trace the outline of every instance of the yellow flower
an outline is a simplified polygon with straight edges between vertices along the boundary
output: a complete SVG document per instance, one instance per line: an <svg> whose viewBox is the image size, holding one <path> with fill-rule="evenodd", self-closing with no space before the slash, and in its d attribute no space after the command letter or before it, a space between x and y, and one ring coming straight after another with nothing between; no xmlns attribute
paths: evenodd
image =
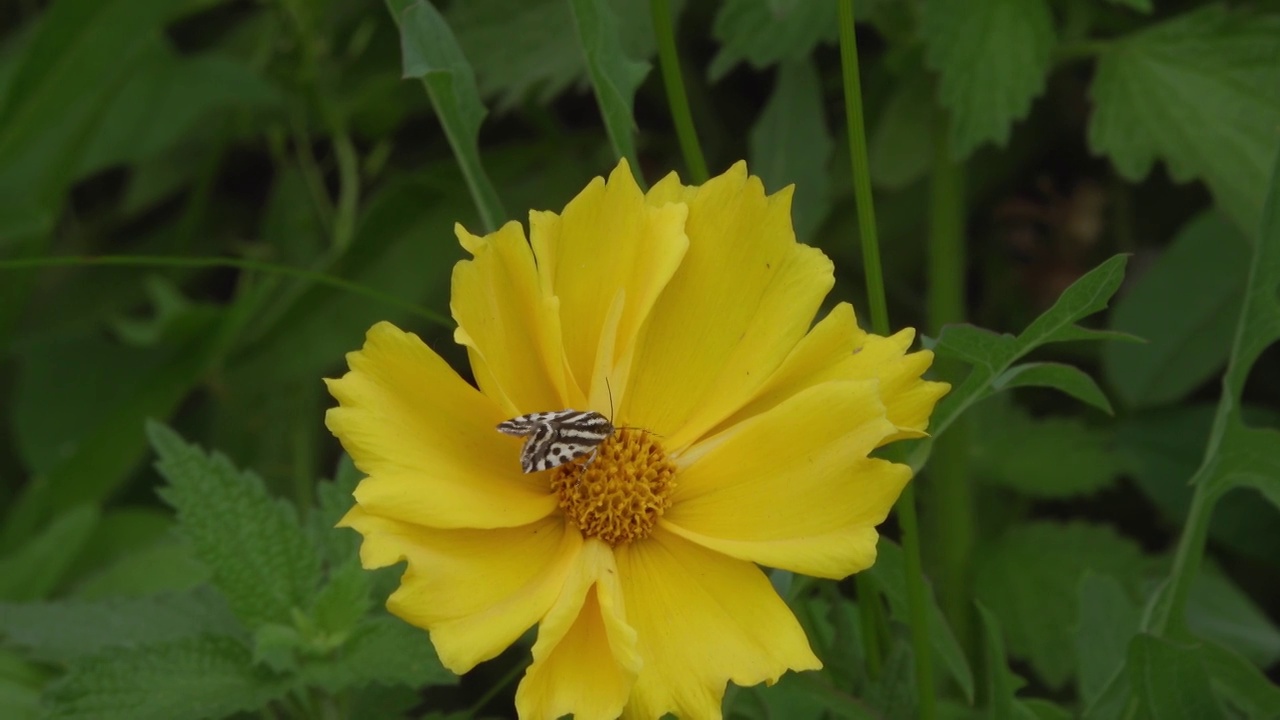
<svg viewBox="0 0 1280 720"><path fill-rule="evenodd" d="M820 668L800 626L757 564L827 578L842 578L875 562L877 530L909 477L909 469L867 455L889 441L922 435L933 407L948 386L920 380L933 355L907 352L911 329L887 338L861 332L847 303L810 326L833 281L833 265L819 250L796 243L790 222L790 188L769 197L741 163L699 187L682 186L674 173L643 194L624 162L605 181L597 177L563 211L530 213L530 242L517 222L481 238L457 227L460 242L473 257L454 267L451 308L479 390L462 379L416 336L383 322L369 330L364 348L348 356L350 372L327 385L339 403L325 419L365 477L342 524L363 534L361 558L366 569L407 561L407 568L387 607L402 619L428 630L444 666L460 674L497 655L537 623L533 660L515 696L521 718L658 718L668 711L682 718L719 718L726 683L774 683L785 671ZM495 432L496 423L523 414L569 408L614 414L615 431L592 459L526 475L520 469L521 440Z"/></svg>

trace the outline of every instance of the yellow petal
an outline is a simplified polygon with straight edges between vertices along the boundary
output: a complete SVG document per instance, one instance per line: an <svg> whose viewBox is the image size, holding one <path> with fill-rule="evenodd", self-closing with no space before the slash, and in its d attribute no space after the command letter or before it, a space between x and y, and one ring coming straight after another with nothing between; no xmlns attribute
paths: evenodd
<svg viewBox="0 0 1280 720"><path fill-rule="evenodd" d="M510 222L494 233L483 237L472 235L459 225L455 229L462 246L472 254L474 259L461 261L455 266L452 278L451 310L459 326L454 336L458 343L466 346L478 386L503 407L505 418L532 412L565 409L572 398L565 375L559 315L559 299L542 293L532 250L519 223Z"/></svg>
<svg viewBox="0 0 1280 720"><path fill-rule="evenodd" d="M532 650L533 661L517 691L516 705L520 718L558 718L571 713L576 720L611 720L620 716L641 665L637 649L635 632L627 623L612 549L598 539L588 539L558 599L539 626L538 638Z"/></svg>
<svg viewBox="0 0 1280 720"><path fill-rule="evenodd" d="M607 182L597 177L565 207L563 213L531 212L530 233L544 293L559 298L565 355L573 377L593 407L607 401L605 379L615 398L621 399L635 339L659 295L679 266L689 244L684 231L687 209L682 203L655 207L648 205L625 160L619 163Z"/></svg>
<svg viewBox="0 0 1280 720"><path fill-rule="evenodd" d="M933 355L929 350L905 355L914 337L914 330L905 329L888 338L866 333L858 325L851 305L841 302L801 340L778 368L739 410L718 424L712 434L769 409L806 388L836 379L856 380L873 378L880 381L880 396L886 408L886 415L899 431L883 439L882 444L900 439L923 435L935 403L951 388L948 384L921 380L921 375L932 363Z"/></svg>
<svg viewBox="0 0 1280 720"><path fill-rule="evenodd" d="M773 683L787 670L819 669L822 665L811 649L800 625L757 566L715 553L660 530L644 540L615 549L627 615L636 631L643 663L624 717L651 720L670 712L684 720L721 717L721 703L727 680L745 687L762 682Z"/></svg>
<svg viewBox="0 0 1280 720"><path fill-rule="evenodd" d="M364 536L361 551L362 563L368 570L408 560L400 586L387 601L388 610L410 623L428 630L443 665L456 674L463 674L480 662L495 657L546 614L560 592L582 547L581 535L558 515L526 526L493 530L438 530L380 517L357 505L343 519L339 525L354 528Z"/></svg>
<svg viewBox="0 0 1280 720"><path fill-rule="evenodd" d="M736 558L816 576L841 578L870 566L875 559L876 525L881 524L910 476L909 467L866 458L884 437L895 432L878 398L877 381L840 381L813 386L708 441L705 451L696 446L689 452L692 462L680 472L672 506L663 517L664 526L683 537Z"/></svg>
<svg viewBox="0 0 1280 720"><path fill-rule="evenodd" d="M748 176L741 162L691 193L686 231L689 237L689 251L655 306L637 351L625 411L626 422L663 434L668 449L679 451L736 409L763 383L805 334L820 303L833 284L832 264L819 250L796 244L790 221L790 189L766 198L760 179ZM660 193L675 198L680 194L672 182L663 181Z"/></svg>
<svg viewBox="0 0 1280 720"><path fill-rule="evenodd" d="M356 489L356 499L368 512L432 527L497 527L523 525L545 517L556 508L556 500L544 480L519 472L519 439L501 435L494 428L506 415L497 405L466 383L418 337L384 322L371 327L362 350L347 355L350 371L339 379L325 381L340 406L327 411L326 424L367 477Z"/></svg>

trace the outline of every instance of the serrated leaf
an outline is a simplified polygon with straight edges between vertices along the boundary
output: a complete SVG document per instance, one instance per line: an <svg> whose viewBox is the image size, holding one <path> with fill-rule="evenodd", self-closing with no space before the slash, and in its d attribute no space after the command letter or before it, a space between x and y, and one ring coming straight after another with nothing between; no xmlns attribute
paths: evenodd
<svg viewBox="0 0 1280 720"><path fill-rule="evenodd" d="M865 574L887 598L893 616L904 622L910 617L906 592L906 575L905 562L900 548L889 540L880 538L876 563ZM929 636L934 652L951 677L960 687L966 698L971 702L974 696L974 679L964 652L960 647L930 591L928 612Z"/></svg>
<svg viewBox="0 0 1280 720"><path fill-rule="evenodd" d="M617 156L626 159L637 174L640 168L635 150L633 133L636 127L633 115L634 94L648 73L649 63L635 61L627 56L616 17L611 7L603 0L570 0L577 36L584 55L595 94L607 132Z"/></svg>
<svg viewBox="0 0 1280 720"><path fill-rule="evenodd" d="M150 423L146 430L158 456L157 469L170 483L158 491L162 498L177 510L179 529L191 543L197 557L212 570L214 585L223 592L236 615L251 629L268 622L291 624L294 610L306 609L320 581L320 563L300 526L293 506L269 495L260 478L250 472L241 473L221 454L208 455L159 423Z"/></svg>
<svg viewBox="0 0 1280 720"><path fill-rule="evenodd" d="M20 601L39 599L47 596L55 589L90 537L99 520L100 514L96 507L84 505L72 509L55 519L37 535L10 553L0 558L0 599Z"/></svg>
<svg viewBox="0 0 1280 720"><path fill-rule="evenodd" d="M279 673L296 673L299 668L299 657L306 643L298 629L292 626L274 623L267 623L257 627L253 635L253 643L252 662L256 665L262 666Z"/></svg>
<svg viewBox="0 0 1280 720"><path fill-rule="evenodd" d="M360 540L359 534L348 528L336 528L337 523L354 505L353 492L363 475L356 469L349 456L343 453L333 481L317 483L317 508L308 518L314 547L319 548L326 563L331 567L339 566L357 557Z"/></svg>
<svg viewBox="0 0 1280 720"><path fill-rule="evenodd" d="M1109 414L1115 414L1109 401L1092 377L1075 367L1059 363L1045 362L1019 364L1010 368L995 379L991 385L997 390L1025 387L1048 387L1057 389Z"/></svg>
<svg viewBox="0 0 1280 720"><path fill-rule="evenodd" d="M284 682L252 667L250 651L236 640L226 637L205 636L107 653L78 663L49 691L50 717L60 720L170 720L174 718L220 718L234 713L257 709L288 690Z"/></svg>
<svg viewBox="0 0 1280 720"><path fill-rule="evenodd" d="M91 574L75 585L73 593L78 599L88 600L122 596L138 597L160 593L191 590L211 579L210 570L196 559L189 543L179 535L162 537L155 543L123 557Z"/></svg>
<svg viewBox="0 0 1280 720"><path fill-rule="evenodd" d="M472 69L443 17L427 0L386 0L400 31L405 78L417 78L423 82L476 204L486 231L492 232L505 220L505 212L481 161L478 144L479 132L486 111L480 99Z"/></svg>
<svg viewBox="0 0 1280 720"><path fill-rule="evenodd" d="M1100 697L1103 690L1124 670L1129 640L1139 628L1139 609L1116 578L1085 571L1080 580L1077 592L1079 612L1073 628L1078 693L1083 707L1089 707Z"/></svg>
<svg viewBox="0 0 1280 720"><path fill-rule="evenodd" d="M802 240L812 237L830 211L832 203L829 195L828 164L834 144L825 121L820 80L811 61L785 62L778 71L774 90L750 134L751 167L765 182L769 191L775 192L788 185L795 185L792 213L796 234Z"/></svg>
<svg viewBox="0 0 1280 720"><path fill-rule="evenodd" d="M919 687L916 681L914 659L909 639L905 637L898 637L893 640L883 661L880 673L860 694L860 698L884 720L913 720L919 717L918 709Z"/></svg>
<svg viewBox="0 0 1280 720"><path fill-rule="evenodd" d="M1185 225L1165 252L1135 280L1126 293L1118 300L1110 319L1110 328L1144 337L1147 344L1109 344L1102 349L1102 372L1128 407L1147 407L1176 402L1219 372L1227 359L1249 263L1249 245L1245 238L1217 212L1209 211L1199 215Z"/></svg>
<svg viewBox="0 0 1280 720"><path fill-rule="evenodd" d="M366 620L343 646L334 651L331 657L308 660L302 670L302 677L306 682L332 692L371 684L402 685L410 687L455 684L459 678L443 668L426 633L395 618L383 616Z"/></svg>
<svg viewBox="0 0 1280 720"><path fill-rule="evenodd" d="M818 44L834 42L838 33L836 4L824 2L795 2L784 8L775 6L766 0L729 0L720 6L712 28L712 35L720 47L709 67L708 74L712 81L719 80L740 63L746 60L753 68L762 69L787 61L806 60Z"/></svg>
<svg viewBox="0 0 1280 720"><path fill-rule="evenodd" d="M1195 647L1181 646L1146 633L1134 636L1129 649L1129 668L1130 680L1141 703L1151 717L1163 720L1212 720L1226 717L1211 688L1208 674Z"/></svg>
<svg viewBox="0 0 1280 720"><path fill-rule="evenodd" d="M371 574L363 569L357 558L353 557L351 561L335 569L331 574L328 581L317 597L312 612L312 619L322 636L320 640L326 645L337 645L342 643L372 607L371 590Z"/></svg>
<svg viewBox="0 0 1280 720"><path fill-rule="evenodd" d="M961 160L985 142L1006 145L1013 122L1028 114L1033 99L1043 91L1055 42L1052 16L1045 0L925 0L921 28L928 65L940 74L939 95L942 105L950 110L950 137L952 158Z"/></svg>
<svg viewBox="0 0 1280 720"><path fill-rule="evenodd" d="M1079 613L1077 588L1086 570L1132 582L1142 568L1143 558L1140 548L1107 528L1093 525L1035 522L1015 527L976 555L974 589L976 597L993 612L1003 627L1010 654L1027 660L1046 684L1059 689L1073 676L1076 662L1072 648L1072 627Z"/></svg>
<svg viewBox="0 0 1280 720"><path fill-rule="evenodd" d="M1014 404L998 397L990 399L972 412L980 430L973 434L971 450L976 472L980 477L1031 497L1044 498L1064 498L1094 493L1110 485L1121 475L1122 463L1112 448L1110 435L1073 417L1035 418ZM1062 458L1071 458L1071 462L1063 462Z"/></svg>
<svg viewBox="0 0 1280 720"><path fill-rule="evenodd" d="M241 630L222 597L208 588L192 592L135 598L112 598L93 601L73 600L23 604L0 604L0 633L10 643L27 648L30 657L51 662L64 663L92 655L109 648L133 648L206 634L231 635Z"/></svg>
<svg viewBox="0 0 1280 720"><path fill-rule="evenodd" d="M1107 44L1100 58L1091 91L1096 106L1089 126L1089 142L1093 152L1109 155L1120 173L1129 180L1141 180L1158 158L1165 161L1174 180L1204 179L1221 207L1244 229L1251 232L1260 219L1272 159L1280 142L1274 128L1280 113L1280 51L1274 39L1280 34L1280 16L1256 14L1215 6L1197 9Z"/></svg>

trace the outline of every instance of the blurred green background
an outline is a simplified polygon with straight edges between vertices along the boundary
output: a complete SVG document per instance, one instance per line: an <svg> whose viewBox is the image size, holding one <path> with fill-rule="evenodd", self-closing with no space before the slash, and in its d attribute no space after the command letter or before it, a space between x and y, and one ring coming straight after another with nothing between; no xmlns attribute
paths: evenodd
<svg viewBox="0 0 1280 720"><path fill-rule="evenodd" d="M0 595L7 609L185 591L205 583L208 569L173 533L174 512L158 499L144 423L151 418L259 473L269 490L309 513L318 480L336 474L340 449L322 425L328 399L319 378L336 376L370 324L385 318L416 332L465 374L447 319L450 268L463 255L451 228L486 229L420 79L403 77L401 34L387 5L371 0L11 0L0 6ZM967 321L1000 332L1019 332L1086 271L1116 253L1131 253L1125 286L1093 326L1144 336L1148 343L1066 343L1035 357L1081 366L1110 396L1114 415L1042 388L1003 393L972 408L946 467L965 488L961 558L946 556L955 528L954 498L920 479L924 562L969 663L979 664L982 645L970 601L978 597L998 621L1024 693L1079 710L1099 691L1077 654L1080 584L1113 578L1137 607L1167 570L1209 434L1280 135L1280 2L1216 4L1184 0L872 0L856 3L867 136L891 320L935 337L942 322ZM771 191L795 183L795 232L836 260L838 299L866 308L833 1L726 0L674 3L675 38L695 126L712 175L743 157ZM562 205L618 160L599 111L571 4L564 0L438 2L489 113L479 135L479 157L510 220ZM1229 493L1213 514L1205 569L1192 598L1192 630L1236 651L1274 682L1280 669L1280 512L1251 489ZM689 180L658 65L652 8L646 0L594 2L609 14L607 55L635 70L634 127L639 170L651 183L673 170ZM0 620L0 709L29 712L70 663L14 636L17 614ZM525 657L516 652L433 699L426 709L510 708L510 687L499 680ZM1268 349L1253 367L1242 399L1250 423L1275 426L1280 416L1280 355ZM914 715L887 690L853 685L880 717ZM964 244L942 262L928 240L949 217ZM748 717L791 717L759 699L733 706ZM1234 716L1262 717L1273 696L1259 689L1259 702ZM941 282L959 303L936 305ZM964 366L942 364L942 374L962 378Z"/></svg>

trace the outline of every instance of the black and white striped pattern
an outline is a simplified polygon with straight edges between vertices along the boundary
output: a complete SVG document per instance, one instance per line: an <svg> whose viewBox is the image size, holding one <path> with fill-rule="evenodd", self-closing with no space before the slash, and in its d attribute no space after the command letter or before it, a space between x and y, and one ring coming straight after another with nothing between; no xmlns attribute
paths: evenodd
<svg viewBox="0 0 1280 720"><path fill-rule="evenodd" d="M539 472L553 468L595 452L598 446L614 432L614 427L609 419L597 412L567 409L561 411L532 413L505 421L497 425L497 430L505 434L527 438L521 453L521 466L525 473Z"/></svg>

